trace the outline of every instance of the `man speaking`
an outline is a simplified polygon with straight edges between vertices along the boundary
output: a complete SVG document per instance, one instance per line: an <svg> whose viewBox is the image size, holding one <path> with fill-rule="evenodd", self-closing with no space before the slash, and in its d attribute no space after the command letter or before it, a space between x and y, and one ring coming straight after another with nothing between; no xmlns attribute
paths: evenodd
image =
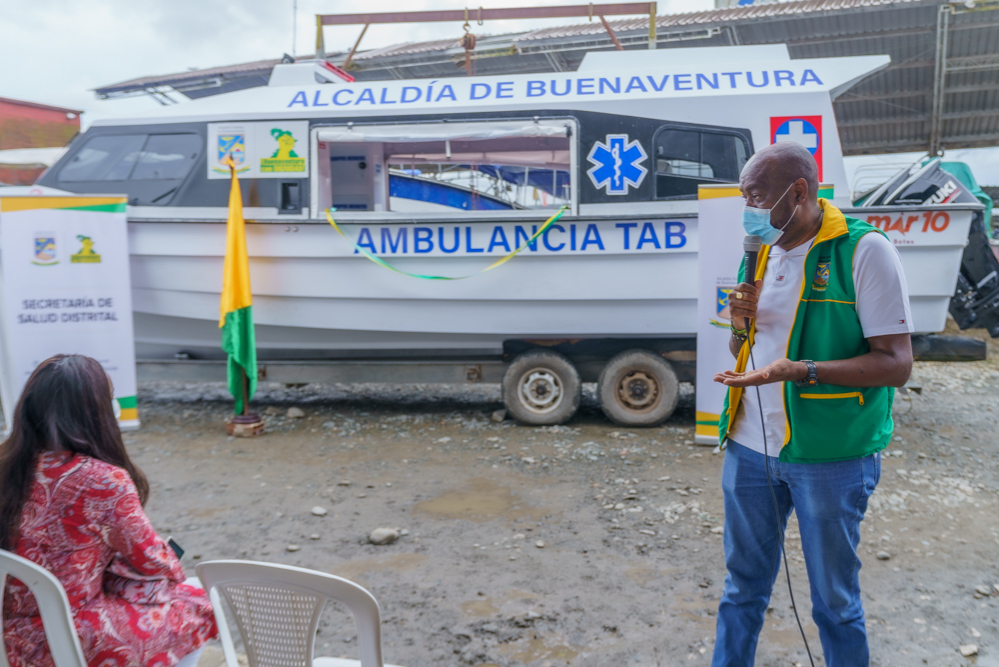
<svg viewBox="0 0 999 667"><path fill-rule="evenodd" d="M859 525L880 476L880 454L891 438L893 388L905 384L912 368L911 321L905 278L895 246L873 226L846 216L824 199L818 199L817 165L809 152L797 143L785 142L762 149L744 166L739 184L746 203L742 220L748 234L760 236L763 244L754 277L740 272L740 283L729 297L732 333L729 349L736 358L736 370L718 374L714 380L730 387L719 423L720 442L727 446L722 478L725 511L724 548L728 574L718 612L713 666L752 666L771 591L779 571L783 530L792 509L796 510L815 619L828 667L863 666L870 662L859 584Z"/></svg>

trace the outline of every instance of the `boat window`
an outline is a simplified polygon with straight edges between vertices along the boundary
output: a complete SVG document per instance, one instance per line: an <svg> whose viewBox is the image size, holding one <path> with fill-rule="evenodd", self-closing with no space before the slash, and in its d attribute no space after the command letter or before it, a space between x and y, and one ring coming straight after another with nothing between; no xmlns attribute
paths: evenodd
<svg viewBox="0 0 999 667"><path fill-rule="evenodd" d="M105 135L92 138L85 145L59 173L58 180L63 182L115 180L126 180L147 135L141 135Z"/></svg>
<svg viewBox="0 0 999 667"><path fill-rule="evenodd" d="M136 135L105 135L92 138L85 145L59 173L58 180L65 182L145 180L174 181L184 179L199 156L202 140L197 134L188 134Z"/></svg>
<svg viewBox="0 0 999 667"><path fill-rule="evenodd" d="M137 159L130 180L159 180L182 179L187 175L199 154L202 142L199 136L194 134L166 134L162 135L150 135Z"/></svg>
<svg viewBox="0 0 999 667"><path fill-rule="evenodd" d="M320 194L320 206L332 205L343 211L369 211L388 210L411 213L428 213L461 210L499 210L555 208L571 202L573 181L570 177L570 138L565 122L546 121L539 123L528 121L508 121L356 127L350 130L332 128L319 130L319 148L322 161L330 167Z"/></svg>
<svg viewBox="0 0 999 667"><path fill-rule="evenodd" d="M657 197L663 199L687 198L696 196L698 183L738 182L740 173L750 154L748 143L741 134L694 129L664 128L657 134L655 142L656 160Z"/></svg>

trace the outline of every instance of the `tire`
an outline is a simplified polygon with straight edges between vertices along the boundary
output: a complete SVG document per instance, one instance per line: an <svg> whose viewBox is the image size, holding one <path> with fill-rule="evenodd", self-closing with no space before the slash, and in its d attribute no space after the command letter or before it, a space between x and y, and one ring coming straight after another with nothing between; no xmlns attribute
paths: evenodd
<svg viewBox="0 0 999 667"><path fill-rule="evenodd" d="M670 364L661 357L649 351L637 349L623 352L612 358L601 372L598 382L598 397L602 411L614 423L624 426L655 426L666 420L676 408L679 394L679 381Z"/></svg>
<svg viewBox="0 0 999 667"><path fill-rule="evenodd" d="M502 390L504 403L509 413L520 422L530 425L555 425L565 423L577 412L581 398L581 382L578 372L570 361L559 353L540 350L533 350L517 356L507 369L503 381Z"/></svg>

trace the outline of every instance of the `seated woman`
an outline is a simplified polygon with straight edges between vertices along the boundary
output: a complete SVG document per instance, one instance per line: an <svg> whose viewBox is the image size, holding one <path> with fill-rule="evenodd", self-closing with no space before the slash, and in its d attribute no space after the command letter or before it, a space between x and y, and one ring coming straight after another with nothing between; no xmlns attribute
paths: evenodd
<svg viewBox="0 0 999 667"><path fill-rule="evenodd" d="M183 584L186 575L171 548L156 534L142 508L150 489L145 476L129 459L114 415L111 382L97 360L77 355L58 355L40 364L31 375L16 407L10 436L0 447L0 547L37 563L56 575L66 591L85 656L91 667L172 667L217 634L211 605L204 590ZM3 600L3 637L12 667L45 667L53 665L35 598L21 582L9 579Z"/></svg>

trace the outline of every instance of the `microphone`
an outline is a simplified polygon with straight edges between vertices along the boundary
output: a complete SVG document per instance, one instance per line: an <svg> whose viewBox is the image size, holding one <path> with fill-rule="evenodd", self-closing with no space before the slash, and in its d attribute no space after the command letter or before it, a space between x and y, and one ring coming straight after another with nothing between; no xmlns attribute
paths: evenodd
<svg viewBox="0 0 999 667"><path fill-rule="evenodd" d="M757 267L758 255L762 245L762 238L758 235L747 235L744 239L743 246L745 254L745 282L751 284L755 284L755 278Z"/></svg>
<svg viewBox="0 0 999 667"><path fill-rule="evenodd" d="M747 235L744 239L743 246L745 254L745 283L754 284L757 267L758 255L762 245L762 238L757 235Z"/></svg>

